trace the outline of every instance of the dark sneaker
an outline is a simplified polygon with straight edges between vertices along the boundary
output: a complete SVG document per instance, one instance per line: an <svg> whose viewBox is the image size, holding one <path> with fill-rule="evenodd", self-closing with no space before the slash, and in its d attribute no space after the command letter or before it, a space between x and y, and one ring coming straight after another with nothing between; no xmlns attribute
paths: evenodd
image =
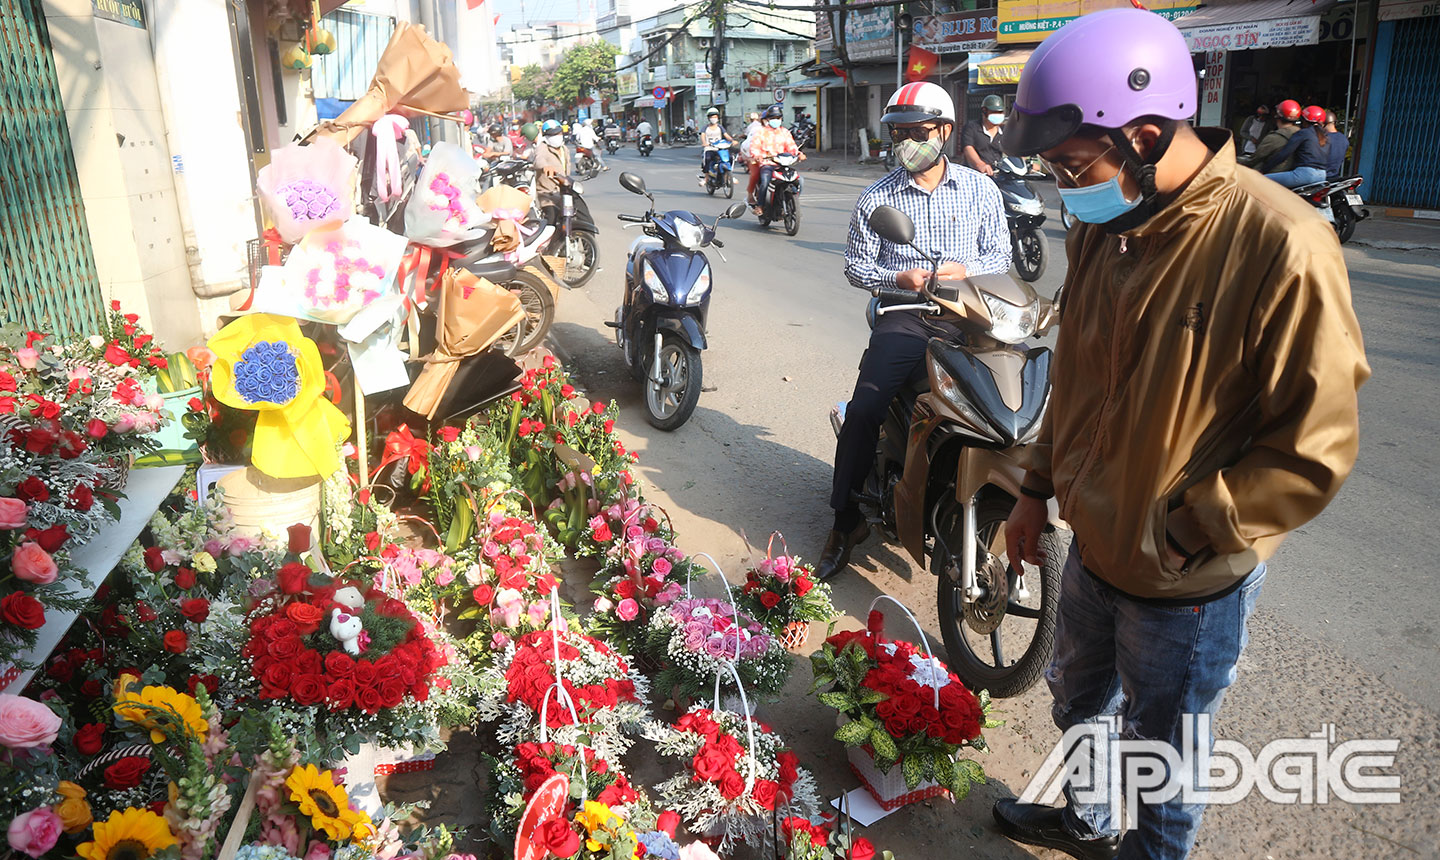
<svg viewBox="0 0 1440 860"><path fill-rule="evenodd" d="M868 523L862 520L856 528L848 533L832 530L816 568L817 577L822 581L829 580L848 568L850 557L854 547L868 538L870 531Z"/></svg>
<svg viewBox="0 0 1440 860"><path fill-rule="evenodd" d="M1054 849L1080 860L1110 860L1118 855L1121 837L1117 835L1090 839L1078 837L1068 827L1061 808L1025 803L1012 799L1003 799L996 802L993 808L993 816L1002 834L1017 842Z"/></svg>

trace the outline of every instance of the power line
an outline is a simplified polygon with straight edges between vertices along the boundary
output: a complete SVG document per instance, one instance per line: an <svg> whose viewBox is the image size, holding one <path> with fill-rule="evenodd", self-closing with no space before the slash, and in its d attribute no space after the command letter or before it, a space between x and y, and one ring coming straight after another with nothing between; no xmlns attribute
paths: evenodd
<svg viewBox="0 0 1440 860"><path fill-rule="evenodd" d="M805 39L814 39L813 34L806 34L786 29L765 21L760 21L750 18L739 12L730 13L738 20L761 26L767 27L781 33L792 35ZM737 37L731 36L732 39Z"/></svg>
<svg viewBox="0 0 1440 860"><path fill-rule="evenodd" d="M824 11L839 11L844 10L852 12L878 8L886 8L904 5L913 5L916 0L867 0L857 3L842 3L819 4L807 6L779 5L758 0L725 0L729 3L774 10L819 12Z"/></svg>

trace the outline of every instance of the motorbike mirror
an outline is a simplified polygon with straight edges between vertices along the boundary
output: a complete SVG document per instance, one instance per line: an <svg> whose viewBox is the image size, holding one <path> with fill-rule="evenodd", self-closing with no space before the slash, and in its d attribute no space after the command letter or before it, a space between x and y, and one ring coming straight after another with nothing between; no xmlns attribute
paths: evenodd
<svg viewBox="0 0 1440 860"><path fill-rule="evenodd" d="M723 218L730 219L737 219L743 217L747 210L744 204L736 203L727 208L722 215Z"/></svg>
<svg viewBox="0 0 1440 860"><path fill-rule="evenodd" d="M904 213L893 207L883 205L876 208L869 217L868 224L872 230L886 240L898 244L909 245L914 241L915 231L913 221Z"/></svg>
<svg viewBox="0 0 1440 860"><path fill-rule="evenodd" d="M619 178L619 184L626 190L632 193L648 196L646 185L642 178L634 174L627 172L622 172Z"/></svg>

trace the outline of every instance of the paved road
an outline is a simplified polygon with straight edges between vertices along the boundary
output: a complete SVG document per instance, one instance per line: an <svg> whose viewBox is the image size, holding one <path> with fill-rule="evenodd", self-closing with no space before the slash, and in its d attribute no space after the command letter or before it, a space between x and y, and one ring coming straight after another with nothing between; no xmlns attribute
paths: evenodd
<svg viewBox="0 0 1440 860"><path fill-rule="evenodd" d="M1277 737L1302 737L1334 722L1339 738L1384 736L1402 739L1398 765L1405 802L1398 806L1279 806L1255 800L1211 812L1197 856L1436 856L1440 839L1434 796L1439 787L1440 637L1427 550L1440 502L1435 476L1440 460L1435 418L1440 412L1437 285L1440 256L1349 247L1345 254L1375 376L1361 392L1363 439L1358 467L1333 506L1283 546L1272 565L1239 681L1222 716L1220 732L1256 748ZM721 226L728 263L711 254L715 280L703 396L692 422L670 435L644 425L642 404L603 323L619 303L625 249L636 231L621 231L615 213L643 211L644 202L617 187L620 167L643 175L661 206L717 215L727 201L708 198L694 181L698 149L675 149L642 160L628 149L611 160L618 168L587 184L587 200L601 223L602 270L587 287L563 295L555 336L596 394L622 402L622 429L680 530L684 547L713 552L736 580L746 551L742 535L760 544L773 528L783 530L793 550L813 560L825 535L833 439L825 416L832 404L847 397L868 335L862 314L866 296L848 285L841 274L846 226L854 200L869 178L808 172L799 236L760 228L753 217ZM881 828L906 843L901 855L962 840L987 857L1020 856L987 832L988 798L1019 790L1055 739L1043 689L1000 704L1008 724L986 769L1000 780L964 806L960 817L933 811L936 834L917 837L891 818ZM837 604L855 616L879 593L896 593L917 610L934 636L933 581L898 551L873 537L859 554L858 571L836 587ZM1036 286L1051 295L1064 277L1062 234L1051 210L1051 267ZM817 754L831 755L823 728L806 728ZM841 785L847 776L834 762L821 776ZM814 709L792 715L814 724ZM804 707L791 697L780 709Z"/></svg>

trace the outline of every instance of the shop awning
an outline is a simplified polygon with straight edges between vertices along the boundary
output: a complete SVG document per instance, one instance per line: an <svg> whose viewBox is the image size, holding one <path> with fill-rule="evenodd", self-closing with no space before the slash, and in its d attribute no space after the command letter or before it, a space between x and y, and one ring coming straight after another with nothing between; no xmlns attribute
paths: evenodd
<svg viewBox="0 0 1440 860"><path fill-rule="evenodd" d="M843 86L844 79L834 75L810 78L798 83L788 85L780 88L790 91L803 92L822 89L828 86Z"/></svg>
<svg viewBox="0 0 1440 860"><path fill-rule="evenodd" d="M1174 21L1185 36L1192 52L1247 50L1317 44L1319 39L1320 20L1323 14L1336 4L1337 0L1215 0Z"/></svg>
<svg viewBox="0 0 1440 860"><path fill-rule="evenodd" d="M1025 65L1034 50L1028 48L1007 51L999 55L976 65L978 86L1012 85L1018 84Z"/></svg>

